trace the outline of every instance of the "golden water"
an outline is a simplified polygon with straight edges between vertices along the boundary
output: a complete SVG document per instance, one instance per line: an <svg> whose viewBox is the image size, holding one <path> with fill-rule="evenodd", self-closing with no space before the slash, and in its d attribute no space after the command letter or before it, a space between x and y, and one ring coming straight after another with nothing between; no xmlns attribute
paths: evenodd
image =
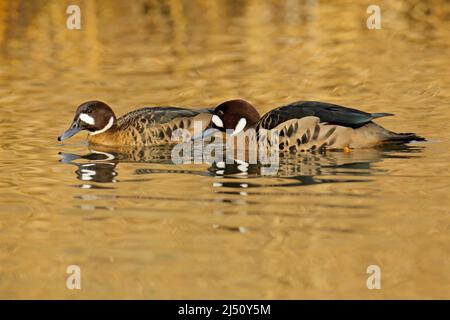
<svg viewBox="0 0 450 320"><path fill-rule="evenodd" d="M78 1L82 15L82 30L66 30L66 7L73 1L0 1L0 298L289 298L450 298L450 132L450 4L444 1L379 1L382 12L382 30L366 29L367 1L297 1L293 0L191 1ZM416 132L430 140L399 150L370 150L284 158L279 176L265 177L253 172L241 176L228 171L224 177L206 165L175 165L156 157L102 161L92 155L81 134L61 145L55 138L69 126L76 106L85 100L96 99L107 101L119 115L141 106L162 105L205 107L236 97L250 100L261 112L300 99L332 102L372 112L392 112L397 116L379 120L382 125L399 132ZM66 290L66 267L79 264L82 276L82 290ZM379 265L382 273L381 290L367 290L368 265Z"/></svg>

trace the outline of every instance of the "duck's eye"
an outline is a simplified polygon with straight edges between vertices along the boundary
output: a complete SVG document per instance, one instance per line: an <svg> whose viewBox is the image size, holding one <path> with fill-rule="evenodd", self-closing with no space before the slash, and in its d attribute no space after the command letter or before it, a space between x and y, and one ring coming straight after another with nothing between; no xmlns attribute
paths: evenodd
<svg viewBox="0 0 450 320"><path fill-rule="evenodd" d="M87 109L86 112L88 114L92 113L92 109Z"/></svg>
<svg viewBox="0 0 450 320"><path fill-rule="evenodd" d="M217 115L222 116L224 115L224 112L222 110L218 110L220 111L217 111Z"/></svg>

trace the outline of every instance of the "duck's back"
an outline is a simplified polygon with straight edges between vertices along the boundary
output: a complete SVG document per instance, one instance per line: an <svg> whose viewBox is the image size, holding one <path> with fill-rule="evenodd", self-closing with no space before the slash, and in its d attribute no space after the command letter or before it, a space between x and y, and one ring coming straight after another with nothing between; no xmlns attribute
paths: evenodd
<svg viewBox="0 0 450 320"><path fill-rule="evenodd" d="M146 107L127 113L118 119L118 131L120 135L120 144L129 145L155 145L163 143L167 143L172 141L172 133L178 129L187 129L192 135L194 122L198 121L202 123L202 131L208 125L212 115L213 109L191 109L175 107Z"/></svg>
<svg viewBox="0 0 450 320"><path fill-rule="evenodd" d="M143 127L159 125L165 124L171 121L182 118L191 118L203 113L208 114L212 114L213 110L205 108L206 109L198 109L198 110L176 107L147 107L139 109L130 112L122 116L118 120L118 125L121 129L125 129L130 126L139 127Z"/></svg>

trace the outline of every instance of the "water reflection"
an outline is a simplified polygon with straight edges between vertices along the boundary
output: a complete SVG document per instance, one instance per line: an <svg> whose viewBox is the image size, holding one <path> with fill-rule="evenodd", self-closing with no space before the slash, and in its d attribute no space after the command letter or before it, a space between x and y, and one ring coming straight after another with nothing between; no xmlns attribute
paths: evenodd
<svg viewBox="0 0 450 320"><path fill-rule="evenodd" d="M353 182L365 182L370 175L386 173L386 170L378 168L375 164L391 158L399 158L406 159L420 156L423 147L413 146L397 146L380 149L357 150L350 152L341 152L337 151L317 153L282 154L279 159L279 165L275 177L283 178L284 183L279 183L276 179L268 180L263 184L252 182L231 181L266 176L267 165L259 164L251 164L238 160L212 163L205 171L194 166L193 170L171 163L171 146L160 146L143 148L102 151L91 149L89 153L80 155L69 153L60 152L60 163L73 165L78 168L75 172L77 179L85 182L106 183L112 183L121 182L117 168L119 163L147 164L145 167L134 169L134 175L141 176L156 174L186 174L224 178L226 182L214 182L213 187L238 188L249 188L279 186L284 187L295 187L326 183ZM80 186L86 188L95 186L88 184ZM164 165L155 169L152 164ZM133 181L144 181L147 179L141 178ZM285 182L287 178L290 182Z"/></svg>
<svg viewBox="0 0 450 320"><path fill-rule="evenodd" d="M210 212L214 216L244 216L261 215L261 210L250 209L266 205L265 197L288 197L293 200L284 202L284 206L297 206L297 199L304 197L315 199L308 205L326 210L368 210L369 206L366 202L359 203L356 199L365 195L327 191L321 195L329 200L322 201L319 194L304 187L316 185L328 185L350 183L366 183L375 179L375 175L386 175L388 170L380 168L377 164L387 159L400 158L405 161L410 158L421 156L422 148L409 146L384 149L357 150L349 153L339 152L307 153L280 156L279 170L276 175L265 176L263 164L249 164L236 160L232 163L223 162L215 163L206 167L202 165L176 165L171 163L171 146L166 146L129 150L90 150L87 154L59 153L62 164L76 166L75 176L84 183L75 187L85 189L117 189L114 193L90 192L75 195L76 202L74 208L90 212L87 218L102 219L106 217L90 216L97 210L102 212L129 209L135 211L143 210L148 211L146 204L169 203L173 206L183 208L187 206L215 206ZM181 175L211 178L201 183L212 187L206 193L202 192L196 197L188 197L183 193L176 192L169 195L147 192L145 188L138 194L129 191L125 192L111 184L130 182L134 184L139 183L152 182L161 178L168 179L168 175ZM244 223L213 223L212 230L237 233L246 233L255 230ZM292 218L297 214L282 212L276 212L279 217ZM353 200L340 203L335 197L347 197ZM124 171L122 180L119 176L121 170ZM131 203L132 208L128 205L124 207L124 203ZM131 169L132 176L127 175ZM145 206L141 209L137 209L141 205Z"/></svg>
<svg viewBox="0 0 450 320"><path fill-rule="evenodd" d="M88 182L107 183L112 183L116 182L116 176L119 174L115 171L117 164L117 159L114 155L96 151L94 151L84 155L80 155L60 152L59 154L61 158L59 161L64 164L70 164L76 166L77 170L75 171L77 179ZM90 184L82 184L80 188L89 188L94 187ZM82 160L87 160L87 162L79 162Z"/></svg>

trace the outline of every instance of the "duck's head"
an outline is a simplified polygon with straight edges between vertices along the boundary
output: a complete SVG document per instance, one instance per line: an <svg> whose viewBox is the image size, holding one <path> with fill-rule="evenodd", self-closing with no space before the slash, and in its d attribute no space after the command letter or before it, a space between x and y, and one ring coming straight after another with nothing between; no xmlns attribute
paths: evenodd
<svg viewBox="0 0 450 320"><path fill-rule="evenodd" d="M228 130L232 130L231 136L234 136L238 134L242 131L247 129L255 125L259 120L260 116L256 109L252 105L246 101L242 100L230 100L220 104L215 108L214 113L211 120L213 125L211 126L214 128L224 132Z"/></svg>
<svg viewBox="0 0 450 320"><path fill-rule="evenodd" d="M73 136L77 133L83 130L87 130L91 136L105 132L116 126L116 117L112 109L106 104L100 101L89 101L82 104L77 108L74 119L69 129L60 136L58 138L58 142L69 138Z"/></svg>

